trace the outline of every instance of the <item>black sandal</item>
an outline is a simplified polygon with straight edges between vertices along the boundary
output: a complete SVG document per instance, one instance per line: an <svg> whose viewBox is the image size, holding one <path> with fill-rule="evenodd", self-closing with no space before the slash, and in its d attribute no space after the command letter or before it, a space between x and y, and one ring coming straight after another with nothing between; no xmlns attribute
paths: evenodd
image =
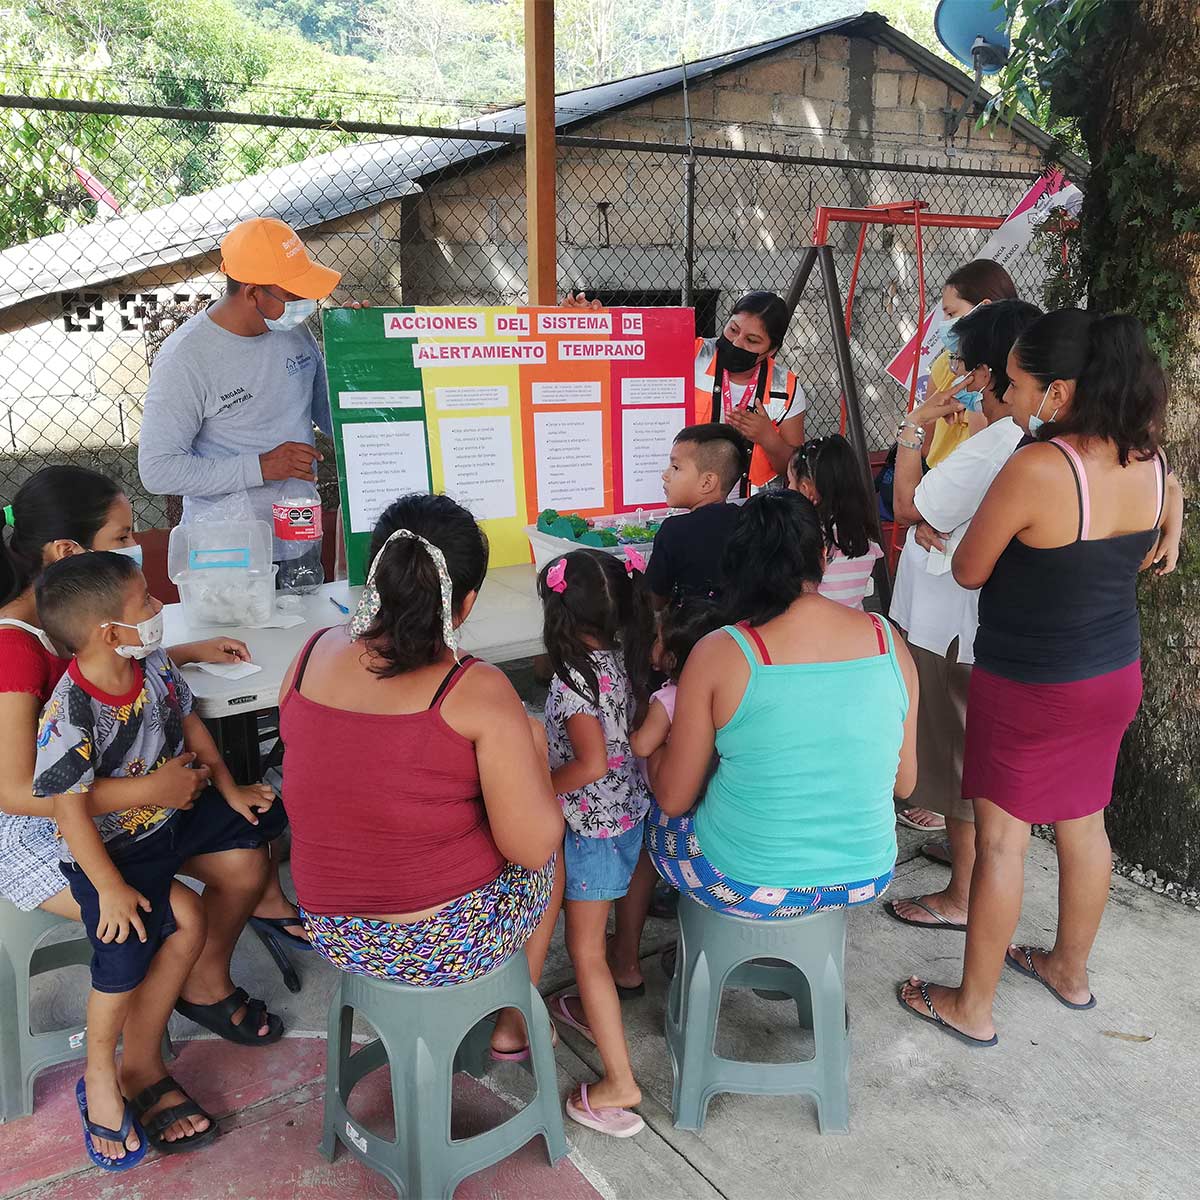
<svg viewBox="0 0 1200 1200"><path fill-rule="evenodd" d="M264 1001L249 998L245 990L239 987L221 1001L206 1005L194 1004L179 998L174 1007L176 1012L222 1038L235 1044L248 1046L269 1045L279 1041L283 1035L283 1022L277 1015L268 1013ZM234 1023L232 1019L235 1012L244 1005L246 1011L241 1023ZM260 1037L257 1032L264 1023L268 1026L268 1034Z"/></svg>
<svg viewBox="0 0 1200 1200"><path fill-rule="evenodd" d="M215 1119L198 1105L190 1096L171 1076L168 1075L144 1089L129 1101L141 1123L147 1139L157 1152L164 1155L189 1152L211 1143L219 1133ZM167 1140L164 1133L173 1123L190 1117L199 1117L208 1121L208 1129L183 1138ZM184 1102L162 1109L149 1118L144 1115L168 1093L173 1090L184 1096Z"/></svg>
<svg viewBox="0 0 1200 1200"><path fill-rule="evenodd" d="M248 923L267 951L281 974L284 984L291 993L301 992L301 981L288 955L288 948L298 951L312 951L315 947L307 940L289 932L286 926L299 924L299 918L267 918L251 916Z"/></svg>

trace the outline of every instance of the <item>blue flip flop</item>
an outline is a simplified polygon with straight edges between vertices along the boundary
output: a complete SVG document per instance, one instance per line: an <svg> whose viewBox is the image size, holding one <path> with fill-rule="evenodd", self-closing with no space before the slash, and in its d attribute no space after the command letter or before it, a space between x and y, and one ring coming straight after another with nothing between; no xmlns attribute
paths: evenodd
<svg viewBox="0 0 1200 1200"><path fill-rule="evenodd" d="M75 1094L83 1125L85 1147L92 1164L107 1172L116 1173L127 1171L142 1162L147 1150L147 1138L141 1126L133 1114L129 1103L125 1101L123 1120L119 1130L115 1130L91 1121L88 1116L86 1091L84 1078L80 1078L76 1085ZM139 1139L139 1149L128 1151L122 1159L113 1159L99 1153L92 1138L101 1138L123 1143L132 1130Z"/></svg>

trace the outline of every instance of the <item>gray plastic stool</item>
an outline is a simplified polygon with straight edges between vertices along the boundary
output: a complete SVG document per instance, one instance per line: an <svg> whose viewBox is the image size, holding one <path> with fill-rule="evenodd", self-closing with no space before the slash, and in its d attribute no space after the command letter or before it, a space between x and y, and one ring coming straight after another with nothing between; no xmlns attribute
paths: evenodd
<svg viewBox="0 0 1200 1200"><path fill-rule="evenodd" d="M512 1154L536 1135L543 1135L552 1165L567 1154L548 1013L537 989L531 983L526 955L519 953L481 979L456 986L420 988L358 974L342 973L331 1006L328 1031L324 1127L321 1151L332 1162L340 1142L369 1168L382 1173L407 1200L450 1198L461 1179ZM450 1132L452 1074L461 1070L480 1079L488 1067L492 1024L485 1017L506 1006L521 1010L529 1033L531 1057L526 1064L536 1080L537 1094L523 1110L498 1127L472 1138L452 1140ZM395 1135L393 1142L365 1130L346 1108L353 1086L370 1072L384 1065L390 1066ZM355 1011L371 1023L379 1038L352 1054L352 1026Z"/></svg>
<svg viewBox="0 0 1200 1200"><path fill-rule="evenodd" d="M30 978L69 965L89 965L94 953L80 925L39 909L26 913L0 898L0 1120L7 1121L32 1114L35 1078L44 1068L85 1055L85 1029L80 1028L32 1034L30 1020ZM78 937L39 948L39 943L54 929L71 924L80 932ZM173 1055L170 1041L164 1037L164 1060L168 1062Z"/></svg>
<svg viewBox="0 0 1200 1200"><path fill-rule="evenodd" d="M710 1098L720 1092L766 1095L811 1094L815 1099L821 1133L847 1133L849 1116L849 1037L846 1023L844 973L846 909L830 909L805 917L783 920L753 920L721 914L682 895L679 907L679 959L668 997L665 1031L674 1074L673 1111L676 1128L702 1130ZM722 989L733 988L783 993L795 1000L801 1025L814 1031L815 1055L811 1061L781 1064L736 1061L716 1055L715 1042Z"/></svg>

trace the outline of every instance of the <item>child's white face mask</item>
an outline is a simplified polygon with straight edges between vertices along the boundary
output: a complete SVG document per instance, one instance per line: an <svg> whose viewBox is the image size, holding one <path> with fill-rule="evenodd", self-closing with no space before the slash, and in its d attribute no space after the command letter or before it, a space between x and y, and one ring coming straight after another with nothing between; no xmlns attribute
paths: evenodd
<svg viewBox="0 0 1200 1200"><path fill-rule="evenodd" d="M153 616L134 625L116 621L105 622L100 627L116 626L137 630L141 645L120 645L115 648L117 654L122 657L136 659L144 659L160 647L163 639L164 627L163 614L161 610Z"/></svg>

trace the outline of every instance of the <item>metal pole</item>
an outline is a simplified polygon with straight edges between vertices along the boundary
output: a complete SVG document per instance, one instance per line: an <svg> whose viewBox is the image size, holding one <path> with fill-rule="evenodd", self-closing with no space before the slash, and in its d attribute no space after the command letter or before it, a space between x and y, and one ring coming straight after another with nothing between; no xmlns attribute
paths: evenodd
<svg viewBox="0 0 1200 1200"><path fill-rule="evenodd" d="M875 494L859 399L848 338L846 332L840 294L831 247L827 245L808 248L819 264L842 393L845 398L846 423L850 441L859 458L865 487L869 496ZM885 612L890 605L891 587L886 568L879 571L876 563L875 580Z"/></svg>
<svg viewBox="0 0 1200 1200"><path fill-rule="evenodd" d="M688 151L685 167L685 208L684 213L685 231L685 244L684 249L685 271L681 300L683 307L693 307L694 277L694 212L696 161L690 110L686 59L682 63L683 104L686 140Z"/></svg>
<svg viewBox="0 0 1200 1200"><path fill-rule="evenodd" d="M786 299L788 309L789 321L794 314L807 284L817 257L817 246L808 246L804 251L796 271Z"/></svg>

